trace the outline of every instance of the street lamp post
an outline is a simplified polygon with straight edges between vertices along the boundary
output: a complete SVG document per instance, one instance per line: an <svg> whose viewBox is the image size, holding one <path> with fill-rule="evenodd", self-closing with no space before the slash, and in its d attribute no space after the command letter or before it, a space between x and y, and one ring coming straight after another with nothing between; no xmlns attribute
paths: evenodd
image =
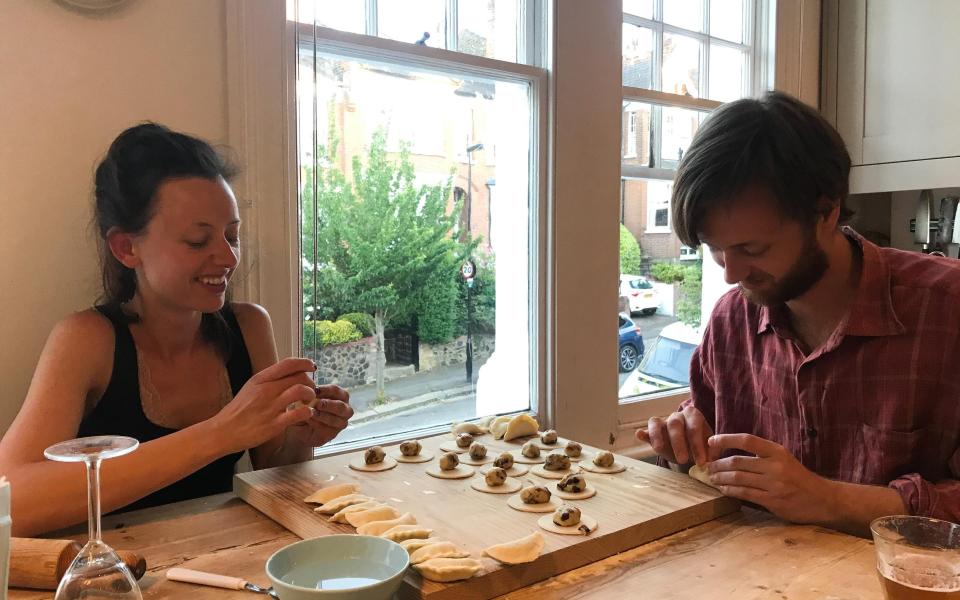
<svg viewBox="0 0 960 600"><path fill-rule="evenodd" d="M466 284L467 323L466 356L466 380L472 384L473 366L473 351L472 328L473 313L472 308L472 290L476 268L473 262L468 259L460 270ZM476 143L465 148L468 160L468 167L466 209L466 238L469 242L472 237L472 153L483 148L483 143Z"/></svg>

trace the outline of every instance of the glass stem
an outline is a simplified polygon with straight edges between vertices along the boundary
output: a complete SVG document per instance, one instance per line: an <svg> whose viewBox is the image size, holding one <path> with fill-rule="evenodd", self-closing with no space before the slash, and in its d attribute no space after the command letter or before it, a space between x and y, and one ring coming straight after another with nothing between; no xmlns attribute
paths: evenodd
<svg viewBox="0 0 960 600"><path fill-rule="evenodd" d="M100 467L102 462L100 458L91 459L86 461L87 469L88 495L88 528L89 540L92 542L101 542L101 532L100 484Z"/></svg>

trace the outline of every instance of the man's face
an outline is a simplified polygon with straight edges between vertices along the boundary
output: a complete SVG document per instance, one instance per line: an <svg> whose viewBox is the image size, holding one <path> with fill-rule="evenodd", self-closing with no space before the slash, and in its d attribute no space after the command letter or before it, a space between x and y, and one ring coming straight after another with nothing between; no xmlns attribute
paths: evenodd
<svg viewBox="0 0 960 600"><path fill-rule="evenodd" d="M769 306L783 303L801 296L819 281L829 266L828 257L820 245L817 226L805 226L781 215L772 194L764 188L751 186L733 198L731 203L708 213L699 236L713 258L724 270L725 280L731 284L738 284L745 297L756 304Z"/></svg>

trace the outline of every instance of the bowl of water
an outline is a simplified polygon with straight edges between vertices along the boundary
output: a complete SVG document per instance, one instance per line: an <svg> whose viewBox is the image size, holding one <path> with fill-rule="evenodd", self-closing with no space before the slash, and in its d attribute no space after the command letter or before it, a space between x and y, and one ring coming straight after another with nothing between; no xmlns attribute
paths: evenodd
<svg viewBox="0 0 960 600"><path fill-rule="evenodd" d="M355 535L331 535L296 542L277 551L266 561L266 572L280 600L390 600L400 585L409 562L408 552L399 544L380 537Z"/></svg>

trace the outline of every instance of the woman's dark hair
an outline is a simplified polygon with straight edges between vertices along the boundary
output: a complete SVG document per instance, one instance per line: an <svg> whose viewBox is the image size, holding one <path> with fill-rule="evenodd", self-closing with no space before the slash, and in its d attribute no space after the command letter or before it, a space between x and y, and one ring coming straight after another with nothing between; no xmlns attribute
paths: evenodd
<svg viewBox="0 0 960 600"><path fill-rule="evenodd" d="M213 180L219 178L229 181L238 173L234 165L205 141L189 135L173 131L159 124L147 122L125 129L113 142L95 172L95 191L94 222L98 233L103 289L99 302L119 307L133 298L137 284L135 272L122 264L113 255L106 241L107 234L114 228L130 234L141 234L155 213L155 196L161 184L174 178L197 177ZM212 314L204 314L201 327L204 337L218 348L225 356L229 354L229 330L219 311ZM132 322L137 320L137 315L130 315Z"/></svg>
<svg viewBox="0 0 960 600"><path fill-rule="evenodd" d="M840 222L847 222L854 214L846 206L851 161L843 141L837 132L818 112L783 92L768 92L759 99L743 99L720 106L701 126L679 165L672 194L672 215L675 231L684 244L694 248L700 244L699 234L707 214L715 208L724 205L750 185L760 185L772 193L783 216L810 227L826 208L821 199L825 198L840 205Z"/></svg>

